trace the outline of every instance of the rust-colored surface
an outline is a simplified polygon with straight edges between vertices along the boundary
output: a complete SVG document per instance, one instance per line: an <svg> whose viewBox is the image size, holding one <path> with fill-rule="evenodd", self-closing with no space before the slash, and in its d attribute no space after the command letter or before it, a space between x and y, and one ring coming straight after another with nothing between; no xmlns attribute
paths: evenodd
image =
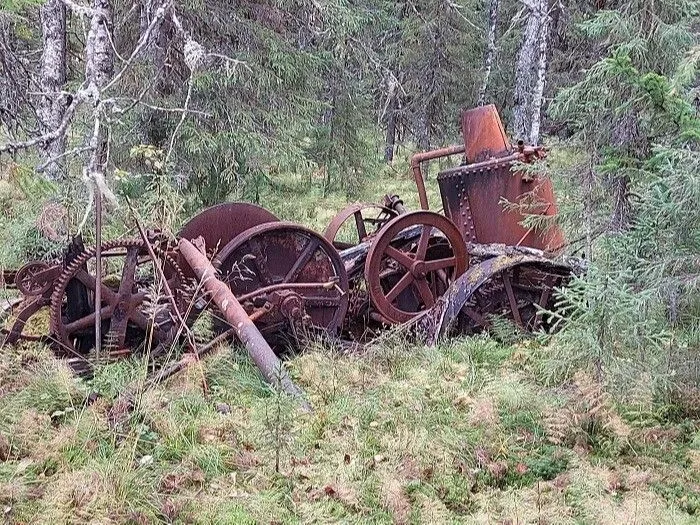
<svg viewBox="0 0 700 525"><path fill-rule="evenodd" d="M508 157L501 160L488 161L475 166L466 166L444 171L438 177L445 214L458 225L466 242L491 243L503 243L507 245L524 246L555 252L563 245L563 234L551 220L545 229L525 228L521 223L527 215L555 216L557 212L551 181L535 176L526 176L521 172L511 171L515 159ZM520 205L506 210L505 202Z"/></svg>
<svg viewBox="0 0 700 525"><path fill-rule="evenodd" d="M3 304L3 314L6 309L11 318L10 329L0 328L0 332L5 336L0 340L1 344L15 344L21 340L28 341L39 341L45 339L45 335L37 335L28 334L25 330L31 317L50 304L50 298L56 280L62 269L59 264L51 264L41 261L31 261L26 264L16 271L6 273L5 277L12 278L12 284L23 296ZM0 320L4 320L0 314Z"/></svg>
<svg viewBox="0 0 700 525"><path fill-rule="evenodd" d="M206 209L196 215L185 224L177 236L184 239L191 240L202 237L208 250L220 249L231 240L244 231L254 226L280 220L269 211L257 205L241 202L231 202L216 205Z"/></svg>
<svg viewBox="0 0 700 525"><path fill-rule="evenodd" d="M119 280L115 282L107 282L106 276L98 276L94 271L95 247L88 248L71 260L55 282L51 299L50 321L51 337L55 344L55 351L60 356L80 358L86 361L88 353L95 348L95 291L99 286L100 292L102 334L101 341L104 348L117 351L127 348L136 348L147 340L150 348L171 342L172 317L167 309L152 308L151 300L163 295L154 284L154 271L152 266L160 263L149 258L144 242L140 239L124 239L102 243L101 255L105 265ZM170 280L169 287L175 291L184 279L175 261L169 256L156 250L157 255L162 258Z"/></svg>
<svg viewBox="0 0 700 525"><path fill-rule="evenodd" d="M347 309L348 280L344 265L338 253L328 240L309 229L292 223L277 222L258 225L245 231L226 245L216 257L214 263L221 273L222 279L237 297L244 297L244 306L250 313L269 304L268 310L258 317L256 324L263 333L271 337L278 333L288 331L292 317L329 333L336 333L341 326Z"/></svg>
<svg viewBox="0 0 700 525"><path fill-rule="evenodd" d="M480 162L487 159L503 157L511 154L511 147L495 105L491 104L463 111L462 116L462 130L465 146L465 154L469 163Z"/></svg>
<svg viewBox="0 0 700 525"><path fill-rule="evenodd" d="M2 270L0 284L21 294L0 307L0 317L12 314L13 325L0 329L8 341L49 339L57 356L69 358L73 367L94 362L96 345L108 348L107 356L122 357L145 346L153 357L187 333L193 354L199 352L189 327L207 306L194 278L201 279L226 320L229 336L235 331L268 381L298 394L272 350L294 351L309 333L325 333L363 343L385 330L385 324L433 320L435 338L456 321L462 334L490 328L490 316L510 318L521 330L532 331L543 327L541 308L552 308L552 289L566 283L575 264L563 257L556 264L547 252L557 252L564 244L561 231L552 223L557 210L551 182L531 170L512 171L518 163L531 163L545 156L543 148L510 144L494 105L462 112L463 143L413 155L411 163L422 210L410 213L397 195L386 195L381 204L351 204L337 214L322 236L299 225L282 222L266 209L247 203L224 203L205 210L189 221L179 233L179 250L163 236L149 236L139 224L141 238L105 242L100 249L106 272L96 271L97 249L84 247L78 237L69 246L62 261L31 261L16 271ZM463 154L463 164L437 174L444 214L430 213L421 162ZM24 333L30 318L46 306L50 309L50 334L40 335ZM531 215L548 225L522 226ZM165 369L160 378L183 367L180 363ZM353 233L341 239L338 233L350 229Z"/></svg>
<svg viewBox="0 0 700 525"><path fill-rule="evenodd" d="M51 289L54 280L60 275L61 267L58 265L51 265L42 261L31 261L20 268L15 275L15 284L18 290L26 296L35 296L44 294Z"/></svg>
<svg viewBox="0 0 700 525"><path fill-rule="evenodd" d="M14 286L17 270L4 270L4 268L0 274L0 286L7 288L13 288Z"/></svg>
<svg viewBox="0 0 700 525"><path fill-rule="evenodd" d="M257 205L241 202L231 202L215 205L204 210L196 215L186 223L176 237L191 240L202 237L208 250L212 253L220 250L229 242L237 236L248 229L261 224L278 221L277 217L269 211ZM181 264L186 277L193 277L187 264Z"/></svg>
<svg viewBox="0 0 700 525"><path fill-rule="evenodd" d="M365 241L387 222L398 214L394 209L379 204L371 203L356 203L347 206L342 210L336 214L324 231L323 235L336 249L341 250L349 248ZM354 229L354 242L336 239L346 222L352 218Z"/></svg>
<svg viewBox="0 0 700 525"><path fill-rule="evenodd" d="M543 328L551 328L542 317L541 308L554 308L552 292L553 288L565 285L573 273L572 268L563 262L532 254L515 254L509 255L500 255L489 258L474 266L454 281L432 309L421 322L424 327L428 344L436 344L440 338L455 330L465 334L472 334L488 329L494 317L509 319L522 330L530 332Z"/></svg>
<svg viewBox="0 0 700 525"><path fill-rule="evenodd" d="M186 239L181 239L178 244L181 254L203 286L210 294L212 299L225 319L231 326L267 382L296 397L303 397L303 393L291 380L286 370L254 323L250 320L247 313L226 284L216 278L216 270L205 254Z"/></svg>
<svg viewBox="0 0 700 525"><path fill-rule="evenodd" d="M423 310L431 308L453 280L464 272L468 265L468 253L459 231L449 219L437 213L426 211L416 211L401 215L392 220L382 229L372 243L365 264L365 276L373 306L383 318L392 323L407 322ZM403 230L418 227L418 234L408 240L396 241Z"/></svg>
<svg viewBox="0 0 700 525"><path fill-rule="evenodd" d="M462 144L420 153L414 154L411 158L411 167L417 187L421 209L428 210L429 206L424 178L421 169L421 163L425 161L454 155L464 153L465 148Z"/></svg>
<svg viewBox="0 0 700 525"><path fill-rule="evenodd" d="M15 304L9 303L12 319L12 323L9 329L2 328L1 332L6 336L0 341L4 344L14 344L21 340L30 341L38 341L45 338L41 335L30 335L25 332L25 328L31 317L49 304L50 300L44 296L39 296L25 300L19 299Z"/></svg>
<svg viewBox="0 0 700 525"><path fill-rule="evenodd" d="M551 219L557 212L556 202L550 180L533 173L512 170L516 163L528 163L545 156L543 148L521 146L512 151L495 108L492 105L463 112L463 128L466 154L471 163L443 171L437 176L445 214L460 228L465 242L492 243L502 243L515 246L525 246L550 251L558 251L564 243L562 232ZM529 216L550 217L537 222L541 224L526 228L522 223Z"/></svg>

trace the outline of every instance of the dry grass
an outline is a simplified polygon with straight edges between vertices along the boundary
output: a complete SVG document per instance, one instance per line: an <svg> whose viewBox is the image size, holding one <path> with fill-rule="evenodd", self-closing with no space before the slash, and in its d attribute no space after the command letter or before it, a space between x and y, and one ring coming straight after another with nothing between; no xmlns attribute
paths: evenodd
<svg viewBox="0 0 700 525"><path fill-rule="evenodd" d="M548 352L529 341L509 346L481 337L451 341L434 350L414 346L397 333L389 335L363 355L340 355L319 345L288 362L292 376L307 392L315 412L303 414L288 400L273 394L240 351L223 351L135 398L133 410L118 410L119 393L143 380L143 362L126 361L103 367L91 382L78 381L41 346L31 345L0 349L0 511L6 523L411 523L695 523L700 512L700 433L695 422L641 394L638 408L618 407L594 380L582 375L569 384L544 387L536 361ZM347 203L345 196L333 195L319 203L319 192L286 179L291 188L264 196L266 207L276 210L279 218L298 221L321 232L335 212ZM416 196L404 166L380 184L387 193ZM357 200L378 200L374 186ZM102 395L95 403L86 403L92 390ZM435 185L432 179L429 188L435 204Z"/></svg>
<svg viewBox="0 0 700 525"><path fill-rule="evenodd" d="M308 523L360 522L381 523L693 523L697 512L700 439L694 425L686 421L664 426L624 420L613 403L584 376L565 388L546 389L521 366L523 347L504 348L485 338L457 341L437 350L406 345L364 356L343 356L317 348L289 362L292 373L308 394L316 410L308 415L266 389L245 359L225 351L209 358L197 373L184 373L165 385L145 392L118 431L108 425L109 410L122 386L131 383L140 363L120 363L103 368L91 385L74 381L60 363L31 347L12 351L0 371L2 384L7 386L0 421L0 498L5 520L11 523ZM109 393L88 407L83 403L92 387ZM552 428L553 413L567 416L557 434ZM280 471L275 473L275 455L280 457ZM18 366L31 355L32 366ZM202 391L202 373L210 389Z"/></svg>

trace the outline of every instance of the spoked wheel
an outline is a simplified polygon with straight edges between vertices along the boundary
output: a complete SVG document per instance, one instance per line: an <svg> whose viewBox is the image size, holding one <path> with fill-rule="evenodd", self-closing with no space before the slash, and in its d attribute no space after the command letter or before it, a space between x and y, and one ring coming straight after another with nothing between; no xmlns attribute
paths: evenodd
<svg viewBox="0 0 700 525"><path fill-rule="evenodd" d="M473 266L453 283L447 292L431 312L420 320L429 344L436 344L440 338L456 333L471 334L491 330L495 332L499 322L505 321L520 332L533 332L541 329L551 331L559 326L542 310L553 311L556 305L556 289L567 285L578 270L565 262L531 255L499 255L488 258Z"/></svg>
<svg viewBox="0 0 700 525"><path fill-rule="evenodd" d="M28 341L39 341L46 338L36 332L41 332L40 325L44 322L48 321L48 317L34 316L49 306L52 288L56 279L61 272L61 265L51 265L42 261L33 261L26 264L15 273L14 284L23 297L12 300L4 300L0 306L0 318L5 325L0 331L6 336L2 341L6 344L15 344L21 340Z"/></svg>
<svg viewBox="0 0 700 525"><path fill-rule="evenodd" d="M36 335L36 330L32 330L30 320L32 317L50 304L49 298L44 297L35 297L27 299L18 298L12 299L3 299L0 303L0 322L3 326L0 330L2 337L0 337L0 343L9 345L17 343L21 340L28 341L40 341L45 338L41 335Z"/></svg>
<svg viewBox="0 0 700 525"><path fill-rule="evenodd" d="M367 203L357 203L348 206L342 210L334 217L325 230L323 235L336 249L341 250L349 248L363 242L385 225L388 221L397 216L397 211L379 204Z"/></svg>
<svg viewBox="0 0 700 525"><path fill-rule="evenodd" d="M18 270L15 279L15 284L18 290L25 296L34 296L43 295L51 289L53 282L60 274L61 269L59 265L51 265L42 261L33 261L26 264Z"/></svg>
<svg viewBox="0 0 700 525"><path fill-rule="evenodd" d="M219 269L222 281L226 282L270 344L278 349L293 328L300 324L319 329L327 333L335 334L341 326L348 306L348 280L344 266L337 252L328 241L310 229L292 223L276 222L257 226L245 231L226 245L214 261L214 265Z"/></svg>
<svg viewBox="0 0 700 525"><path fill-rule="evenodd" d="M410 320L420 312L433 306L437 298L445 292L451 282L465 271L468 265L468 255L466 246L458 229L449 219L436 213L427 211L417 211L398 216L392 220L378 233L369 251L365 265L365 276L373 306L388 323L402 323Z"/></svg>
<svg viewBox="0 0 700 525"><path fill-rule="evenodd" d="M567 284L571 274L564 269L531 262L498 269L480 286L474 290L462 308L459 317L459 332L471 334L490 329L500 320L507 320L518 330L524 332L534 332L541 329L548 330L553 326L543 310L554 309L554 290Z"/></svg>
<svg viewBox="0 0 700 525"><path fill-rule="evenodd" d="M157 348L159 344L168 344L172 341L174 329L173 314L155 264L160 264L168 278L168 283L173 293L177 293L177 283L184 280L180 269L171 257L155 249L159 261L152 260L143 241L134 239L109 242L102 245L103 274L98 277L94 271L95 249L89 248L78 255L65 269L59 278L51 298L51 335L57 356L71 358L71 364L80 372L89 370L89 362L96 357L90 354L95 345L95 291L98 285L101 291L101 327L103 351L111 358L131 353L129 349L145 344L147 348Z"/></svg>

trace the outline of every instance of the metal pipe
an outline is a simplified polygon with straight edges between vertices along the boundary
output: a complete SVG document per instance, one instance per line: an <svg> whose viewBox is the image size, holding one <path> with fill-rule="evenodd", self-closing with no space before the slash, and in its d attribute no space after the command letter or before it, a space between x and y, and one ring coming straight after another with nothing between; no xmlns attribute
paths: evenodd
<svg viewBox="0 0 700 525"><path fill-rule="evenodd" d="M463 153L466 147L463 144L415 154L411 158L411 166L418 191L421 208L428 211L429 207L427 193L423 176L421 170L421 163L425 161L453 155Z"/></svg>
<svg viewBox="0 0 700 525"><path fill-rule="evenodd" d="M96 182L94 185L95 219L95 270L97 283L95 287L94 307L95 311L95 321L94 325L95 333L95 359L100 361L102 344L101 340L102 318L101 314L102 306L101 304L102 300L101 288L102 278L102 258L101 254L102 224L102 194L99 186Z"/></svg>
<svg viewBox="0 0 700 525"><path fill-rule="evenodd" d="M203 252L186 239L180 239L179 244L180 252L204 287L211 295L213 301L217 306L226 320L231 326L267 382L286 393L300 400L304 409L311 410L302 390L294 383L281 363L228 286L216 277L216 270Z"/></svg>
<svg viewBox="0 0 700 525"><path fill-rule="evenodd" d="M493 158L478 162L469 164L465 166L460 166L448 169L443 173L452 172L458 172L462 169L466 169L473 171L483 167L489 167L500 166L517 161L528 162L534 157L543 158L545 154L544 149L528 146L524 146L522 150L504 157Z"/></svg>

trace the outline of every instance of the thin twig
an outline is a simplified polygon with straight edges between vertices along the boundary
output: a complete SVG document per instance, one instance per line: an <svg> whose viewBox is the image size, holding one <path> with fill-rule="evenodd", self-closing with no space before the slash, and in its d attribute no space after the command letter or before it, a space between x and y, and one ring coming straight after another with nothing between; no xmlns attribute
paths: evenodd
<svg viewBox="0 0 700 525"><path fill-rule="evenodd" d="M140 53L148 44L150 40L151 34L155 28L164 18L167 7L170 7L170 2L169 0L157 9L155 15L146 30L142 35L134 49L123 67L101 91L106 91L116 84L130 67L136 58Z"/></svg>
<svg viewBox="0 0 700 525"><path fill-rule="evenodd" d="M193 73L191 73L190 78L188 84L188 89L186 98L184 106L184 110L176 126L171 137L169 147L167 154L165 158L165 165L167 166L172 153L176 138L185 119L187 115L188 106L190 102L193 89Z"/></svg>
<svg viewBox="0 0 700 525"><path fill-rule="evenodd" d="M57 156L51 158L47 160L36 168L37 172L43 172L49 165L54 163L68 156L73 155L77 155L92 150L92 146L85 146L81 147L77 147L67 151Z"/></svg>
<svg viewBox="0 0 700 525"><path fill-rule="evenodd" d="M57 129L34 138L21 142L10 142L0 147L0 153L5 152L13 153L18 150L30 148L37 145L52 142L62 136L66 131L76 113L79 106L88 98L95 93L89 87L86 89L81 89L74 95L72 104L67 107L60 125Z"/></svg>

